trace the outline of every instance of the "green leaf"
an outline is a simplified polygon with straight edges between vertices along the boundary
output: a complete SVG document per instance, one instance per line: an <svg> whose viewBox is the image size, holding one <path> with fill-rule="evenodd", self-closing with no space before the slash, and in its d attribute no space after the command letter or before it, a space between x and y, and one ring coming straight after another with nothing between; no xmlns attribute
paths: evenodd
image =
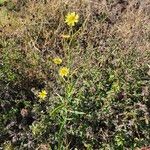
<svg viewBox="0 0 150 150"><path fill-rule="evenodd" d="M52 116L56 115L56 113L60 111L60 110L66 105L62 104L60 105L53 110L49 113L51 117Z"/></svg>

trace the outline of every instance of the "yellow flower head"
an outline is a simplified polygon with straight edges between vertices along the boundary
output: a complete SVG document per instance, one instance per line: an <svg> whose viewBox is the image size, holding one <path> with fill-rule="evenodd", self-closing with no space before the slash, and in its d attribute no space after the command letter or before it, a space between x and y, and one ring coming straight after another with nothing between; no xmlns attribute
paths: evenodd
<svg viewBox="0 0 150 150"><path fill-rule="evenodd" d="M62 63L62 59L58 57L57 57L53 59L53 62L56 64L61 64Z"/></svg>
<svg viewBox="0 0 150 150"><path fill-rule="evenodd" d="M46 98L47 94L48 93L44 90L40 91L38 94L38 98L40 98L40 100L44 100Z"/></svg>
<svg viewBox="0 0 150 150"><path fill-rule="evenodd" d="M65 24L66 22L68 26L75 26L75 22L76 24L79 20L79 15L74 12L70 13L68 13L65 18Z"/></svg>
<svg viewBox="0 0 150 150"><path fill-rule="evenodd" d="M61 77L65 77L63 76L67 77L69 73L69 69L67 67L63 67L59 69L59 74Z"/></svg>

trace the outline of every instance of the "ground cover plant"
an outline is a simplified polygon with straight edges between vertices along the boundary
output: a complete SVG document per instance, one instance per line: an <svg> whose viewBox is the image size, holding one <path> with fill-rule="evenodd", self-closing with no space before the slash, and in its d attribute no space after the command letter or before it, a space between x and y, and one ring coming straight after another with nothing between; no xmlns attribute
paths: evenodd
<svg viewBox="0 0 150 150"><path fill-rule="evenodd" d="M150 0L54 0L0 0L0 149L9 150L140 150L149 149L150 143L150 56Z"/></svg>

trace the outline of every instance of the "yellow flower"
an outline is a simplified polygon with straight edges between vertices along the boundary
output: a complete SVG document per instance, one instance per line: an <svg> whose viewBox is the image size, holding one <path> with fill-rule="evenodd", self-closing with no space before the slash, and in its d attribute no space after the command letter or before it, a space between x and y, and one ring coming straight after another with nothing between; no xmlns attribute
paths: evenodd
<svg viewBox="0 0 150 150"><path fill-rule="evenodd" d="M47 94L48 93L44 90L40 91L38 94L38 98L41 98L39 99L44 100L46 98Z"/></svg>
<svg viewBox="0 0 150 150"><path fill-rule="evenodd" d="M59 69L59 74L61 77L65 77L63 76L67 77L69 73L69 69L67 67L63 67Z"/></svg>
<svg viewBox="0 0 150 150"><path fill-rule="evenodd" d="M77 23L79 20L79 15L74 12L70 13L68 13L65 18L65 24L66 22L68 26L74 26L76 22Z"/></svg>
<svg viewBox="0 0 150 150"><path fill-rule="evenodd" d="M53 59L53 62L56 64L61 64L62 63L62 59L58 57L57 57Z"/></svg>

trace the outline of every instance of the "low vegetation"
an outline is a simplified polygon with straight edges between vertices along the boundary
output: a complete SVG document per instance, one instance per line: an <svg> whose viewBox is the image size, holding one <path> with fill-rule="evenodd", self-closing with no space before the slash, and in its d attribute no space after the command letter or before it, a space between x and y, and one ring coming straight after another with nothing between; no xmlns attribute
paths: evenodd
<svg viewBox="0 0 150 150"><path fill-rule="evenodd" d="M81 0L0 0L0 132L0 149L9 150L110 150L141 150L150 146L150 67L150 10L149 0Z"/></svg>

